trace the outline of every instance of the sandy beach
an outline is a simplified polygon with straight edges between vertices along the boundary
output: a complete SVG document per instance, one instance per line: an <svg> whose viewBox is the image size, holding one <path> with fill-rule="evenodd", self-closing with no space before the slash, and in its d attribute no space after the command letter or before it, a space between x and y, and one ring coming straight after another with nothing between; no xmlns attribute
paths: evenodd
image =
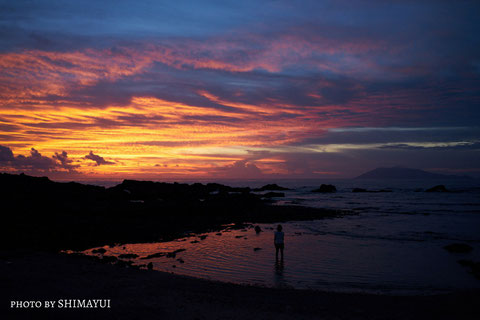
<svg viewBox="0 0 480 320"><path fill-rule="evenodd" d="M478 319L480 312L476 304L480 295L479 291L459 292L445 295L429 296L392 296L360 294L347 294L302 290L265 288L236 285L181 276L155 271L128 268L102 263L88 257L42 252L28 252L10 251L1 253L0 269L3 319L38 319L44 316L61 319L83 319L87 318L102 319L244 319L252 318L259 319ZM11 299L20 300L99 299L111 299L111 309L57 309L10 309Z"/></svg>

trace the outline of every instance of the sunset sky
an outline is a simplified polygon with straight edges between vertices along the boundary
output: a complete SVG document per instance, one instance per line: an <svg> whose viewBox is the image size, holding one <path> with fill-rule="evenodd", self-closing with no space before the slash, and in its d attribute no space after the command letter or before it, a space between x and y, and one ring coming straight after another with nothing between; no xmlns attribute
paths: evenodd
<svg viewBox="0 0 480 320"><path fill-rule="evenodd" d="M44 175L56 180L193 179L345 178L352 177L377 167L398 165L444 173L480 176L480 3L476 1L411 0L305 1L42 1L0 1L0 171Z"/></svg>

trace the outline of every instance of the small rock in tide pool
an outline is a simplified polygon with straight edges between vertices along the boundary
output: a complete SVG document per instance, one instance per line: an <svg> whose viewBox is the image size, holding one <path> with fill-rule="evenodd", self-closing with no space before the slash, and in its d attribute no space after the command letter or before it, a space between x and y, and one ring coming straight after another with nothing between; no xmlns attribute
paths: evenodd
<svg viewBox="0 0 480 320"><path fill-rule="evenodd" d="M203 236L199 236L200 240L204 240L209 236L207 235L201 235Z"/></svg>
<svg viewBox="0 0 480 320"><path fill-rule="evenodd" d="M256 233L258 233L262 232L262 230L260 226L255 226L254 230L255 230Z"/></svg>
<svg viewBox="0 0 480 320"><path fill-rule="evenodd" d="M179 263L184 263L184 260L180 258L177 259L177 261L181 262Z"/></svg>
<svg viewBox="0 0 480 320"><path fill-rule="evenodd" d="M195 241L191 241L190 243L198 243L200 241L197 240L193 240Z"/></svg>
<svg viewBox="0 0 480 320"><path fill-rule="evenodd" d="M148 262L147 268L148 270L152 270L153 268L153 264L151 261L149 264Z"/></svg>
<svg viewBox="0 0 480 320"><path fill-rule="evenodd" d="M139 257L137 254L122 254L118 256L119 258L126 259L133 259Z"/></svg>
<svg viewBox="0 0 480 320"><path fill-rule="evenodd" d="M302 235L302 233L300 232L295 232L295 235Z"/></svg>
<svg viewBox="0 0 480 320"><path fill-rule="evenodd" d="M169 251L166 255L167 258L175 258L177 253L185 251L187 249L180 249L170 252Z"/></svg>
<svg viewBox="0 0 480 320"><path fill-rule="evenodd" d="M245 236L235 236L235 238L243 238Z"/></svg>
<svg viewBox="0 0 480 320"><path fill-rule="evenodd" d="M172 265L173 268L176 268L176 265Z"/></svg>
<svg viewBox="0 0 480 320"><path fill-rule="evenodd" d="M160 253L155 253L147 256L145 257L139 258L142 259L148 259L160 257L165 256L166 253L162 252L158 252Z"/></svg>
<svg viewBox="0 0 480 320"><path fill-rule="evenodd" d="M217 236L221 236L223 234L221 233L216 233Z"/></svg>
<svg viewBox="0 0 480 320"><path fill-rule="evenodd" d="M258 251L262 249L257 247L252 250L254 251Z"/></svg>
<svg viewBox="0 0 480 320"><path fill-rule="evenodd" d="M443 247L446 250L452 253L467 253L473 250L474 249L470 246L466 244L458 243L452 243L454 244L450 244Z"/></svg>
<svg viewBox="0 0 480 320"><path fill-rule="evenodd" d="M104 254L106 251L106 249L102 248L98 248L100 249L96 249L92 250L92 253L96 254L97 253Z"/></svg>

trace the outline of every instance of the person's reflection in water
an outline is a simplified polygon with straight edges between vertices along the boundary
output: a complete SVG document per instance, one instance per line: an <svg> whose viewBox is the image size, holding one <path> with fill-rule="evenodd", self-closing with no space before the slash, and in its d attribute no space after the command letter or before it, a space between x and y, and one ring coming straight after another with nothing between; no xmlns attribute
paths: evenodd
<svg viewBox="0 0 480 320"><path fill-rule="evenodd" d="M275 263L275 268L274 279L275 287L284 287L286 284L286 282L284 278L284 261L282 260L276 260Z"/></svg>
<svg viewBox="0 0 480 320"><path fill-rule="evenodd" d="M282 260L276 260L275 265L275 271L276 275L281 276L283 276L284 265L284 261Z"/></svg>

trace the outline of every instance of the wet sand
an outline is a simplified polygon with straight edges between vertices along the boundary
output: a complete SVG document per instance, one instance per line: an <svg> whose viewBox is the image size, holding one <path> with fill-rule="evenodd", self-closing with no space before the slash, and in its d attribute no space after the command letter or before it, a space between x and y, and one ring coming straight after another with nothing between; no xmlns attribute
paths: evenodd
<svg viewBox="0 0 480 320"><path fill-rule="evenodd" d="M301 319L480 319L478 304L480 291L458 292L446 295L428 296L389 296L362 294L346 294L303 290L266 288L243 286L186 277L150 270L142 270L101 263L89 257L40 252L3 251L0 257L0 276L2 303L2 319L38 319L43 316L61 319L82 319L86 318L101 319ZM10 309L10 300L54 300L69 299L111 299L111 309Z"/></svg>

